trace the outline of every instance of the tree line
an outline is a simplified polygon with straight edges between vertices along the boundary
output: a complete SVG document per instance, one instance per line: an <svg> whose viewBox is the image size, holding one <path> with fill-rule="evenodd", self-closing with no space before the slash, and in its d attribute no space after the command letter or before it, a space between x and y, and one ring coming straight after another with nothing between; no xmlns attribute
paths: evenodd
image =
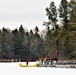
<svg viewBox="0 0 76 75"><path fill-rule="evenodd" d="M20 59L24 60L28 58L28 59L33 60L37 59L42 56L44 55L44 43L42 38L39 34L39 32L38 34L39 30L37 26L36 27L34 30L34 33L31 29L30 32L26 31L26 29L25 31L22 25L21 25L19 29L16 29L11 31L10 29L6 29L3 27L1 31L0 29L0 58L3 59Z"/></svg>

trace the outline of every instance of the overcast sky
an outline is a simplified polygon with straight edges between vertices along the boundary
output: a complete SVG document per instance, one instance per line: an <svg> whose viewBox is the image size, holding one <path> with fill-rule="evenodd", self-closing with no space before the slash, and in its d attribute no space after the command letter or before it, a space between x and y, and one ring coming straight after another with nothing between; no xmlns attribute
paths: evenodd
<svg viewBox="0 0 76 75"><path fill-rule="evenodd" d="M51 1L51 0L0 0L0 29L4 26L6 28L14 29L15 28L19 28L19 27L21 24L25 27L30 30L30 29L34 29L37 25L41 31L44 27L42 24L43 24L43 22L46 18L46 13L45 8L48 7ZM53 1L54 1L56 6L58 6L60 1L62 0L52 0Z"/></svg>

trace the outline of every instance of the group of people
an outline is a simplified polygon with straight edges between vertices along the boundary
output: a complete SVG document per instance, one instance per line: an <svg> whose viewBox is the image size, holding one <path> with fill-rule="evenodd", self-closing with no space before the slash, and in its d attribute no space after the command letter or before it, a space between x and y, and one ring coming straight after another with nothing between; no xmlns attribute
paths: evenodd
<svg viewBox="0 0 76 75"><path fill-rule="evenodd" d="M48 57L43 57L45 58L41 57L39 59L39 64L42 65L46 65L44 66L48 65L52 65L54 60L55 61L57 62L58 58L55 58L51 59ZM26 59L26 65L28 65L28 59Z"/></svg>
<svg viewBox="0 0 76 75"><path fill-rule="evenodd" d="M44 61L49 61L51 59L48 57L44 57L46 58L41 57L40 59L39 57L39 60Z"/></svg>
<svg viewBox="0 0 76 75"><path fill-rule="evenodd" d="M41 58L43 57L39 58L39 64L42 65L48 65L50 62L50 58L49 57Z"/></svg>

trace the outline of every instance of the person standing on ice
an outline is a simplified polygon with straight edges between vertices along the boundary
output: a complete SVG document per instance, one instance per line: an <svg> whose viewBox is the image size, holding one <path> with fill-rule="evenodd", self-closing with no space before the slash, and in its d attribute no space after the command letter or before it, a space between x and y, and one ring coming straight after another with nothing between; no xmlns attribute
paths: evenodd
<svg viewBox="0 0 76 75"><path fill-rule="evenodd" d="M28 59L26 59L26 65L28 65Z"/></svg>

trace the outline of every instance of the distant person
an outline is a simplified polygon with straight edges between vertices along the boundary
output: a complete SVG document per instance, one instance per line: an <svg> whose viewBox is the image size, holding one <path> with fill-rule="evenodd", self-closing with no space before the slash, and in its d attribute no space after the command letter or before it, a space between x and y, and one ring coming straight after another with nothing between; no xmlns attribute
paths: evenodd
<svg viewBox="0 0 76 75"><path fill-rule="evenodd" d="M26 59L26 65L28 65L28 59Z"/></svg>

